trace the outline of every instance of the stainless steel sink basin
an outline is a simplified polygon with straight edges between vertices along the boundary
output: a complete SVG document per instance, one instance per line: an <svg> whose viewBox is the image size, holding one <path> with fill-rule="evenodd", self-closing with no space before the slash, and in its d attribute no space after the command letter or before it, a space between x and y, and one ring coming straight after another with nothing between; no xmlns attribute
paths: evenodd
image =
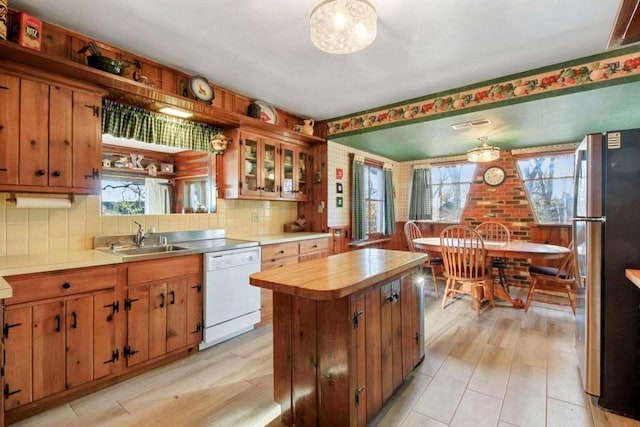
<svg viewBox="0 0 640 427"><path fill-rule="evenodd" d="M135 247L123 249L116 249L115 253L126 256L137 255L152 254L188 250L188 248L172 245L164 245L160 246L147 246Z"/></svg>
<svg viewBox="0 0 640 427"><path fill-rule="evenodd" d="M123 261L135 261L162 258L181 255L185 255L193 253L198 253L196 249L173 245L153 245L151 246L129 246L110 248L95 248L98 250L122 257Z"/></svg>

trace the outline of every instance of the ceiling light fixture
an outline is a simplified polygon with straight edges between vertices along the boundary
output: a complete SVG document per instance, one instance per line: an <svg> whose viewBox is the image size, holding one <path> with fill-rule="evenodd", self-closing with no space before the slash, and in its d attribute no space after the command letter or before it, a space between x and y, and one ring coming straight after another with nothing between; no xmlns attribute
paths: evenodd
<svg viewBox="0 0 640 427"><path fill-rule="evenodd" d="M176 109L168 106L164 106L164 107L159 108L159 112L173 116L183 118L188 118L193 116L193 113L182 110Z"/></svg>
<svg viewBox="0 0 640 427"><path fill-rule="evenodd" d="M319 49L325 52L335 54L346 54L359 51L367 47L374 41L377 31L377 17L375 7L366 0L324 0L312 10L310 18L310 33L312 43Z"/></svg>
<svg viewBox="0 0 640 427"><path fill-rule="evenodd" d="M493 122L489 119L481 119L477 120L469 121L461 123L453 124L449 125L455 130L459 130L464 129L481 126L487 125L492 123Z"/></svg>
<svg viewBox="0 0 640 427"><path fill-rule="evenodd" d="M500 156L500 148L493 146L489 146L487 142L489 138L485 137L477 138L482 144L467 151L467 160L470 162L480 163L484 162L488 162L497 160Z"/></svg>

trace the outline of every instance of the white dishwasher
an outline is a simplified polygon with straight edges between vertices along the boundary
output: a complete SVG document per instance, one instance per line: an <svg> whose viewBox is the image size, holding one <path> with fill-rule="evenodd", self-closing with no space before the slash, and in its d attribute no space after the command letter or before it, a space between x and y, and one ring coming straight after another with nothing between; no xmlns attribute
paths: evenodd
<svg viewBox="0 0 640 427"><path fill-rule="evenodd" d="M261 261L261 248L257 246L248 248L221 251L204 254L204 327L203 342L198 346L201 350L250 330L260 321L261 296L260 289L249 284L249 274L260 271Z"/></svg>

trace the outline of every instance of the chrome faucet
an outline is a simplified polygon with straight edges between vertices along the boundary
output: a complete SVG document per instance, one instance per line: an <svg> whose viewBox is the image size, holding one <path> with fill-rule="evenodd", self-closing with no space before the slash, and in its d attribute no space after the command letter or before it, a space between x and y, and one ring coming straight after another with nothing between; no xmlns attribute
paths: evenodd
<svg viewBox="0 0 640 427"><path fill-rule="evenodd" d="M153 233L153 228L150 228L146 233L141 224L134 220L134 224L138 225L138 229L135 235L133 240L135 245L139 247L144 245L144 241L149 235Z"/></svg>

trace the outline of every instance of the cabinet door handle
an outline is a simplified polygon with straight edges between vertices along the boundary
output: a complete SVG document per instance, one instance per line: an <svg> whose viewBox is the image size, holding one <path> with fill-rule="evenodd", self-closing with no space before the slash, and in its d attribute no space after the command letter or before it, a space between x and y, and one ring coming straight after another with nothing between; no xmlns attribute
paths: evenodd
<svg viewBox="0 0 640 427"><path fill-rule="evenodd" d="M164 293L162 293L160 294L161 302L159 307L162 308L165 306L165 297Z"/></svg>
<svg viewBox="0 0 640 427"><path fill-rule="evenodd" d="M171 291L170 293L171 297L170 304L173 305L175 304L175 291Z"/></svg>
<svg viewBox="0 0 640 427"><path fill-rule="evenodd" d="M197 292L201 292L202 288L202 285L200 284L190 287L193 289L197 289Z"/></svg>
<svg viewBox="0 0 640 427"><path fill-rule="evenodd" d="M64 282L62 286L62 288L67 289L69 289L71 286L72 285L68 282Z"/></svg>
<svg viewBox="0 0 640 427"><path fill-rule="evenodd" d="M1 123L0 126L0 130L4 129L4 127Z"/></svg>
<svg viewBox="0 0 640 427"><path fill-rule="evenodd" d="M86 107L92 110L92 114L96 117L99 117L100 113L100 107L93 105L83 105Z"/></svg>
<svg viewBox="0 0 640 427"><path fill-rule="evenodd" d="M16 394L22 391L23 390L19 389L14 391L10 391L9 384L5 384L4 389L4 395L5 399L12 395Z"/></svg>
<svg viewBox="0 0 640 427"><path fill-rule="evenodd" d="M192 330L192 334L200 333L202 327L200 322L198 322L196 326L196 328L193 332Z"/></svg>
<svg viewBox="0 0 640 427"><path fill-rule="evenodd" d="M99 170L95 168L92 169L92 174L88 175L86 174L83 176L87 179L98 179L99 177Z"/></svg>
<svg viewBox="0 0 640 427"><path fill-rule="evenodd" d="M102 363L104 364L115 363L118 359L119 361L119 351L120 350L116 349L112 351L112 357L111 359L104 362Z"/></svg>
<svg viewBox="0 0 640 427"><path fill-rule="evenodd" d="M71 315L72 315L72 323L71 328L73 329L77 329L77 314L74 310Z"/></svg>
<svg viewBox="0 0 640 427"><path fill-rule="evenodd" d="M56 170L52 172L52 176L55 177L59 177L61 176L61 172Z"/></svg>
<svg viewBox="0 0 640 427"><path fill-rule="evenodd" d="M0 172L1 171L5 172L9 170L5 168L0 168Z"/></svg>
<svg viewBox="0 0 640 427"><path fill-rule="evenodd" d="M9 332L11 328L14 328L22 325L22 323L7 324L6 322L3 327L3 334L4 338L8 338L9 336Z"/></svg>
<svg viewBox="0 0 640 427"><path fill-rule="evenodd" d="M7 90L9 90L9 87L8 87L1 85L0 84L0 89Z"/></svg>
<svg viewBox="0 0 640 427"><path fill-rule="evenodd" d="M46 173L46 171L42 169L40 169L35 172L36 177L37 176L44 176Z"/></svg>
<svg viewBox="0 0 640 427"><path fill-rule="evenodd" d="M55 316L56 324L55 332L61 332L61 317L59 314Z"/></svg>

